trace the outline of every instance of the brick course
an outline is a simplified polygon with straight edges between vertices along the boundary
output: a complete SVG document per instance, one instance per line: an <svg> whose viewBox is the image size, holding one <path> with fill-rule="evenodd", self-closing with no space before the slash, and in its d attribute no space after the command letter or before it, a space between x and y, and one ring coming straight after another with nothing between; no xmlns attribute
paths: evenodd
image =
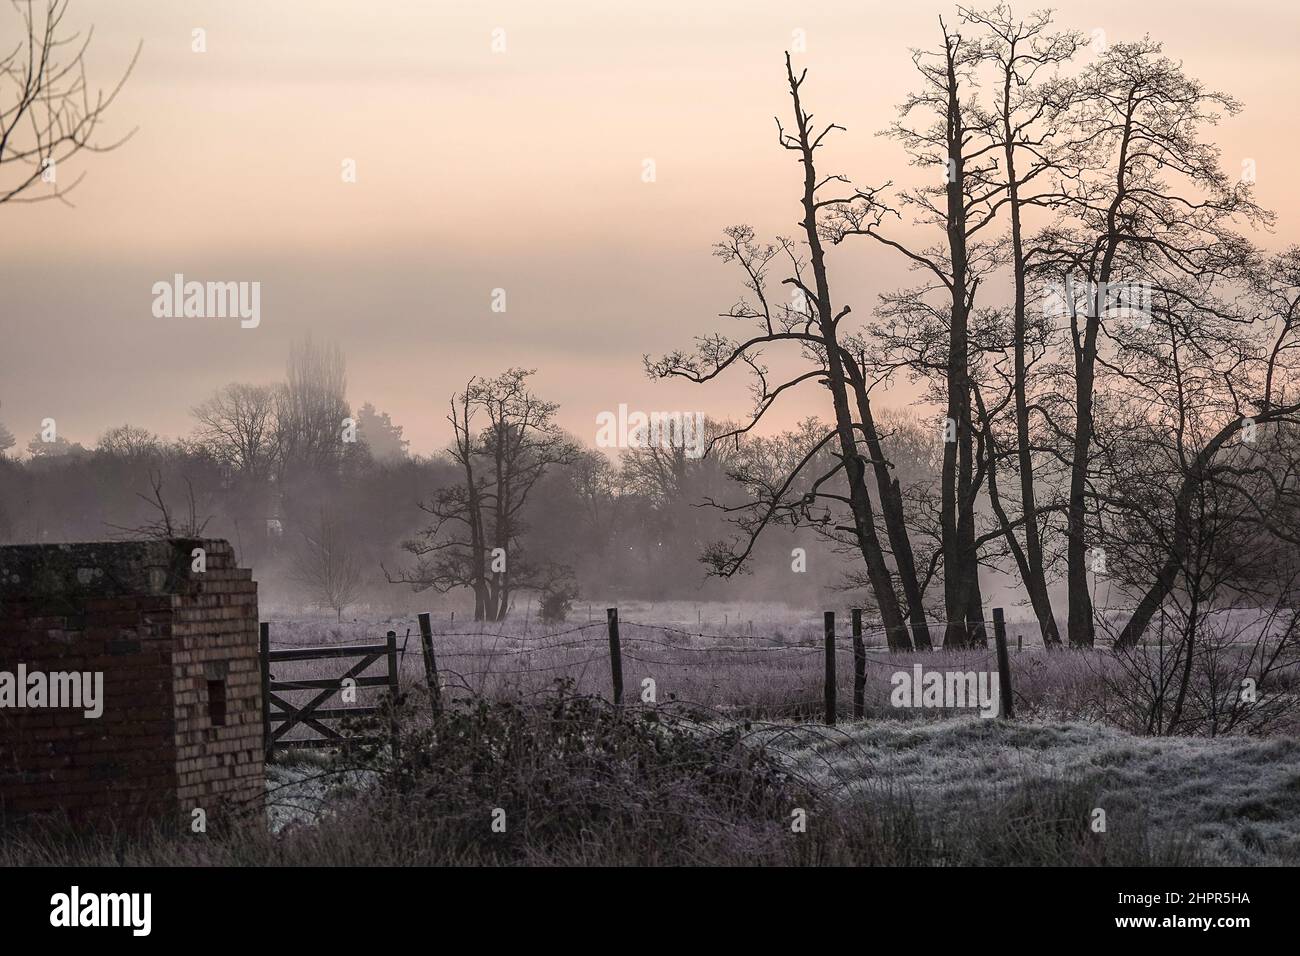
<svg viewBox="0 0 1300 956"><path fill-rule="evenodd" d="M75 820L107 819L119 824L148 819L189 819L193 808L203 808L210 816L224 808L256 805L264 795L263 736L258 634L257 587L248 569L237 568L232 547L221 539L0 547L0 672L16 673L20 662L29 671L102 671L104 713L97 719L86 718L80 709L0 709L0 822L36 812L63 811ZM209 681L225 681L225 726L212 726L208 701ZM205 548L206 571L191 571L192 550Z"/></svg>

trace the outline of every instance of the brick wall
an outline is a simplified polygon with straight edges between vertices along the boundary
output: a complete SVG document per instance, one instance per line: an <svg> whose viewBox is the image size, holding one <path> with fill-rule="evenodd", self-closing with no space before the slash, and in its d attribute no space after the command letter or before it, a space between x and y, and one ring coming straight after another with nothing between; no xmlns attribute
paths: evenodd
<svg viewBox="0 0 1300 956"><path fill-rule="evenodd" d="M173 618L173 688L178 798L184 810L256 801L264 791L262 706L259 657L257 591L249 570L237 568L229 544L209 541L206 569L196 593L180 596ZM214 682L222 685L224 726L213 726L211 693Z"/></svg>
<svg viewBox="0 0 1300 956"><path fill-rule="evenodd" d="M103 715L93 720L78 710L0 708L0 816L11 818L41 811L62 810L78 821L107 817L118 823L149 818L188 818L194 806L212 813L230 802L257 801L263 790L261 707L258 661L256 587L249 570L237 568L229 543L220 540L131 542L0 548L0 672L15 673L20 663L30 672L103 672ZM200 574L191 570L191 551L197 546L207 550L207 569ZM213 726L212 696L224 693L224 726Z"/></svg>

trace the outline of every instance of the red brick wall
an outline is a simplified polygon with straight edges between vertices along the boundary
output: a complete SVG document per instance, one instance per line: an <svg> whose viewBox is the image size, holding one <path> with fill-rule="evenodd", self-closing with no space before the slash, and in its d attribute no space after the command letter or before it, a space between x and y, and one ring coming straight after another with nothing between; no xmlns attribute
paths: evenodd
<svg viewBox="0 0 1300 956"><path fill-rule="evenodd" d="M211 816L223 806L256 804L263 792L261 701L258 656L256 586L248 569L238 569L228 542L210 540L0 548L0 671L16 672L19 662L29 671L102 671L104 709L99 719L86 718L79 709L0 709L0 817L19 817L36 811L64 811L77 820L107 817L117 822L154 818L189 821L192 808L201 807ZM225 680L226 727L210 726L207 681ZM205 547L208 570L196 574L189 566L193 547Z"/></svg>
<svg viewBox="0 0 1300 956"><path fill-rule="evenodd" d="M175 763L174 720L170 705L172 596L100 598L88 602L84 614L52 614L38 602L6 602L0 606L0 669L14 674L21 662L29 671L103 671L103 714L97 719L86 718L79 709L0 709L0 810L12 815L58 807L77 819L99 809L127 817L156 813L175 801Z"/></svg>
<svg viewBox="0 0 1300 956"><path fill-rule="evenodd" d="M263 734L256 585L249 570L237 568L228 544L212 542L207 552L207 570L201 577L199 593L180 597L173 621L174 713L178 798L185 814L197 806L211 813L215 805L255 806L264 794ZM208 680L221 680L225 686L225 726L214 727L209 717Z"/></svg>

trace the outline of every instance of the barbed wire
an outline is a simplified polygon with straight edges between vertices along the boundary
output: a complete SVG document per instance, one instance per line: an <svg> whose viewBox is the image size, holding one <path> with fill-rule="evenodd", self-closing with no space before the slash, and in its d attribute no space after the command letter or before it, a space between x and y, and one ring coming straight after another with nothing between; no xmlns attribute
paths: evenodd
<svg viewBox="0 0 1300 956"><path fill-rule="evenodd" d="M607 644L606 640L601 638L584 641L565 642L557 645L538 645L520 648L506 648L498 650L460 650L453 648L437 648L436 653L439 658L464 657L478 658L505 657L564 650L582 647L603 646Z"/></svg>
<svg viewBox="0 0 1300 956"><path fill-rule="evenodd" d="M712 647L697 647L641 638L632 637L620 641L621 646L635 645L661 647L686 652L753 654L780 652L788 650L823 650L823 644L796 643L755 647L716 646Z"/></svg>
<svg viewBox="0 0 1300 956"><path fill-rule="evenodd" d="M591 665L610 662L605 621L592 621L554 632L511 634L502 629L465 631L439 630L432 633L444 693L482 695L496 681L508 681L521 693L547 693L554 680L528 691L529 677L567 677L586 682ZM777 668L810 682L817 673L816 661L828 651L824 640L809 640L808 631L820 631L810 624L799 638L787 642L772 634L713 633L670 625L632 620L620 620L620 658L636 671L654 668L693 669L716 687L727 684L725 672L756 667ZM861 634L843 635L837 627L832 651L836 660L849 663L837 665L837 715L849 714L849 687L867 674L866 669L894 671L923 663L929 656L929 651L895 651L882 644L862 642L862 635L883 631L883 626L865 623ZM758 714L786 715L796 719L824 716L825 697L792 697L734 686L736 699L692 705L711 715L725 714L752 722ZM985 644L940 649L967 667L982 668L995 664L996 650ZM483 661L482 666L467 671L451 665L461 661ZM473 642L481 646L457 647L456 641ZM663 635L664 639L638 634L637 630ZM960 621L965 629L975 622ZM786 694L799 689L787 686ZM944 622L928 622L932 628ZM991 622L981 622L990 631Z"/></svg>
<svg viewBox="0 0 1300 956"><path fill-rule="evenodd" d="M454 673L461 677L486 676L540 673L573 668L586 665L601 659L601 655L593 655L583 661L569 661L549 666L533 667L518 669L504 669L494 668L480 671L458 672L448 668L448 673Z"/></svg>
<svg viewBox="0 0 1300 956"><path fill-rule="evenodd" d="M434 630L433 637L501 637L519 639L529 636L528 634L510 634L502 630L495 631L481 630L468 632L458 631ZM578 625L561 631L545 632L538 635L547 638L554 638L595 628L603 628L607 626L605 621Z"/></svg>

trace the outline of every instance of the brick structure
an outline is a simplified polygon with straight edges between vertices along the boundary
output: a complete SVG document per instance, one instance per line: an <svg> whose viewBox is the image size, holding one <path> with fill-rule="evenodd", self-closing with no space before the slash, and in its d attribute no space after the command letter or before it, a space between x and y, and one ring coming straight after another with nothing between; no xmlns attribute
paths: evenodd
<svg viewBox="0 0 1300 956"><path fill-rule="evenodd" d="M15 706L0 694L0 823L43 811L58 810L81 822L108 819L118 824L150 820L189 821L194 807L212 816L225 807L255 805L264 793L263 740L256 585L248 569L237 568L231 546L223 540L172 540L0 547L0 681L19 672L102 672L102 715L92 719L82 709ZM207 568L196 571L194 551L202 547Z"/></svg>

